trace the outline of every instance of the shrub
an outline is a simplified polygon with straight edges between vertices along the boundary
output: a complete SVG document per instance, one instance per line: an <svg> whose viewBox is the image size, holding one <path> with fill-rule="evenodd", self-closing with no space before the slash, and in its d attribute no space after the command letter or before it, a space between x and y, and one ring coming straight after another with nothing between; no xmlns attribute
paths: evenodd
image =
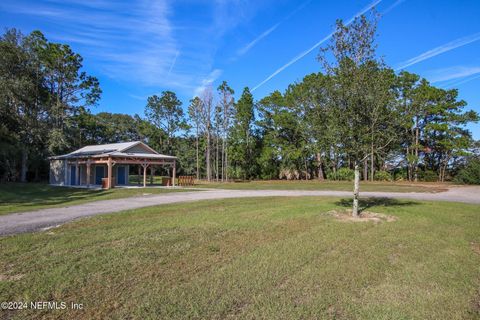
<svg viewBox="0 0 480 320"><path fill-rule="evenodd" d="M395 168L393 174L395 182L396 181L403 181L408 180L408 169L406 168Z"/></svg>
<svg viewBox="0 0 480 320"><path fill-rule="evenodd" d="M438 181L438 174L434 171L430 170L426 170L424 171L420 171L418 172L418 176L421 181L428 182L434 182Z"/></svg>
<svg viewBox="0 0 480 320"><path fill-rule="evenodd" d="M379 171L375 172L374 177L375 180L380 181L391 181L392 179L392 177L390 173L382 170L383 171Z"/></svg>
<svg viewBox="0 0 480 320"><path fill-rule="evenodd" d="M335 180L350 181L354 179L354 172L352 169L346 168L339 168L341 169L337 170L336 175L332 172L329 172L327 175L327 179L330 180Z"/></svg>
<svg viewBox="0 0 480 320"><path fill-rule="evenodd" d="M465 168L461 169L455 178L455 182L466 184L480 184L480 159L472 159L466 164Z"/></svg>

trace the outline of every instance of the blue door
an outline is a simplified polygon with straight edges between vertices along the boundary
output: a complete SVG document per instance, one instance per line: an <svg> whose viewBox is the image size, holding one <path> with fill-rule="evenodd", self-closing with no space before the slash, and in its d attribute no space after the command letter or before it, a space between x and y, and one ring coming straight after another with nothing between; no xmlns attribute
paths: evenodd
<svg viewBox="0 0 480 320"><path fill-rule="evenodd" d="M120 185L124 185L126 184L125 179L126 181L125 172L125 168L124 166L120 166L118 167L117 168L117 183Z"/></svg>
<svg viewBox="0 0 480 320"><path fill-rule="evenodd" d="M104 166L96 166L95 169L95 184L100 185L102 184L102 178L104 178Z"/></svg>
<svg viewBox="0 0 480 320"><path fill-rule="evenodd" d="M75 185L77 184L76 181L76 168L75 166L71 166L70 173L70 183L71 185Z"/></svg>

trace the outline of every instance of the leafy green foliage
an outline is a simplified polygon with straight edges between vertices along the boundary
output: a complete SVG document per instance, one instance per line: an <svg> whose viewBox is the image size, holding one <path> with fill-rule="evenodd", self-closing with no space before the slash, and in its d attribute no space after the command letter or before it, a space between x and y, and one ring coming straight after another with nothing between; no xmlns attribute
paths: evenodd
<svg viewBox="0 0 480 320"><path fill-rule="evenodd" d="M215 96L210 88L203 96L192 99L188 109L186 121L182 104L173 91L166 91L148 98L145 109L145 117L103 112L94 115L89 109L97 104L102 94L98 80L82 71L83 59L67 45L49 42L39 30L25 36L15 29L7 30L0 39L0 181L25 180L28 176L32 181L46 178L48 170L47 156L68 152L86 145L141 140L160 152L179 155L178 173L221 178L276 179L287 174L295 179L326 178L338 179L331 173L357 165L367 167L367 176L384 180L381 168L393 167L395 179L444 181L455 175L472 152L473 138L465 126L480 119L475 111L465 111L466 102L460 99L457 90L438 89L419 76L403 71L397 74L375 55L375 31L377 18L375 14L369 17L363 16L347 25L339 21L331 44L322 50L319 58L325 72L311 73L282 92L276 90L256 102L248 87L244 89L238 103L234 102L234 90L224 81L218 86Z"/></svg>
<svg viewBox="0 0 480 320"><path fill-rule="evenodd" d="M82 71L82 57L74 52L68 45L49 42L40 31L34 31L27 36L14 29L9 29L0 38L0 121L4 133L0 137L0 144L8 144L20 152L11 152L12 148L2 149L1 164L4 169L0 180L26 180L28 170L34 171L37 178L46 157L53 154L66 152L76 145L76 137L72 117L81 109L96 105L101 95L101 91L98 80Z"/></svg>
<svg viewBox="0 0 480 320"><path fill-rule="evenodd" d="M388 171L384 171L380 170L375 172L375 180L380 181L392 181L392 176Z"/></svg>
<svg viewBox="0 0 480 320"><path fill-rule="evenodd" d="M429 182L433 182L438 181L438 175L435 171L426 169L428 170L423 171L419 171L419 179L422 181Z"/></svg>
<svg viewBox="0 0 480 320"><path fill-rule="evenodd" d="M341 168L335 172L332 172L334 171L328 173L327 178L330 180L349 181L353 181L354 177L354 172L352 169L346 168Z"/></svg>
<svg viewBox="0 0 480 320"><path fill-rule="evenodd" d="M145 114L148 120L158 129L162 130L166 137L160 141L160 145L162 153L170 154L174 154L174 148L172 143L175 135L180 129L186 129L187 124L184 119L183 109L181 107L182 103L177 97L175 93L170 91L163 91L160 97L155 95L148 97L145 109Z"/></svg>
<svg viewBox="0 0 480 320"><path fill-rule="evenodd" d="M462 169L459 172L455 178L455 181L459 183L468 184L480 184L480 159L479 159L474 158L469 160L466 166Z"/></svg>
<svg viewBox="0 0 480 320"><path fill-rule="evenodd" d="M254 115L254 108L253 97L248 87L243 90L241 97L235 105L235 109L234 122L230 137L230 158L233 169L233 174L238 177L249 179L254 176L254 166L253 168L254 152L256 143L253 131Z"/></svg>

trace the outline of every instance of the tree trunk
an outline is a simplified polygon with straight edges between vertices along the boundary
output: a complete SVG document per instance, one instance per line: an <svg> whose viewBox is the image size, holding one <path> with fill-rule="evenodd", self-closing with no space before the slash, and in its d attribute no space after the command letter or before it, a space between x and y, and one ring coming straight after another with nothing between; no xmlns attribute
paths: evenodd
<svg viewBox="0 0 480 320"><path fill-rule="evenodd" d="M363 170L363 179L364 181L368 181L368 159L366 158L364 159Z"/></svg>
<svg viewBox="0 0 480 320"><path fill-rule="evenodd" d="M224 182L225 178L225 138L222 138L222 142L221 159L221 181Z"/></svg>
<svg viewBox="0 0 480 320"><path fill-rule="evenodd" d="M206 157L206 163L207 179L210 183L211 179L211 174L210 155L210 133L208 129L207 132L207 138Z"/></svg>
<svg viewBox="0 0 480 320"><path fill-rule="evenodd" d="M371 147L370 164L370 181L374 182L374 168L375 170L374 163L374 148L372 143Z"/></svg>
<svg viewBox="0 0 480 320"><path fill-rule="evenodd" d="M21 167L20 182L26 182L27 180L27 172L28 168L27 163L28 158L27 151L24 147L22 150L21 159Z"/></svg>
<svg viewBox="0 0 480 320"><path fill-rule="evenodd" d="M416 120L415 143L415 158L414 177L414 181L417 182L418 180L418 163L419 145L419 134L418 121L418 117Z"/></svg>
<svg viewBox="0 0 480 320"><path fill-rule="evenodd" d="M316 156L317 156L318 172L318 180L323 181L325 178L323 173L322 162L321 154L319 151Z"/></svg>
<svg viewBox="0 0 480 320"><path fill-rule="evenodd" d="M229 169L228 162L228 141L226 141L225 152L225 181L228 182L228 167Z"/></svg>
<svg viewBox="0 0 480 320"><path fill-rule="evenodd" d="M358 207L359 189L360 177L360 173L359 166L357 162L355 162L354 173L355 173L354 184L353 204L352 211L352 216L355 217L359 217Z"/></svg>
<svg viewBox="0 0 480 320"><path fill-rule="evenodd" d="M410 150L408 146L406 148L407 169L407 177L409 182L413 181L412 180L412 172L411 168L412 168L410 161L409 162Z"/></svg>
<svg viewBox="0 0 480 320"><path fill-rule="evenodd" d="M305 159L305 163L304 161L305 169L305 180L308 180L308 165L306 157Z"/></svg>
<svg viewBox="0 0 480 320"><path fill-rule="evenodd" d="M216 180L218 183L219 179L219 136L217 131L216 142L216 153L215 157L216 173Z"/></svg>
<svg viewBox="0 0 480 320"><path fill-rule="evenodd" d="M199 140L198 131L197 129L196 144L196 177L198 181L199 179L199 147Z"/></svg>

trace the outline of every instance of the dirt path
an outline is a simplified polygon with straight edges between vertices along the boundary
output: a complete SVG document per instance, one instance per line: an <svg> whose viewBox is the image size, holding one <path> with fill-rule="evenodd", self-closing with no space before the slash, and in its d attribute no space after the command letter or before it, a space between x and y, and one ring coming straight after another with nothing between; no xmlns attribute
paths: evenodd
<svg viewBox="0 0 480 320"><path fill-rule="evenodd" d="M106 200L60 208L52 208L29 212L17 213L0 216L0 236L36 231L60 225L79 218L96 215L171 203L186 202L202 200L249 197L295 196L324 196L351 197L351 192L341 191L272 190L227 190L217 189L198 192L183 192L118 199ZM465 203L480 204L480 186L472 187L454 187L445 192L437 193L405 193L383 192L362 192L360 197L378 197L404 199L463 202Z"/></svg>

